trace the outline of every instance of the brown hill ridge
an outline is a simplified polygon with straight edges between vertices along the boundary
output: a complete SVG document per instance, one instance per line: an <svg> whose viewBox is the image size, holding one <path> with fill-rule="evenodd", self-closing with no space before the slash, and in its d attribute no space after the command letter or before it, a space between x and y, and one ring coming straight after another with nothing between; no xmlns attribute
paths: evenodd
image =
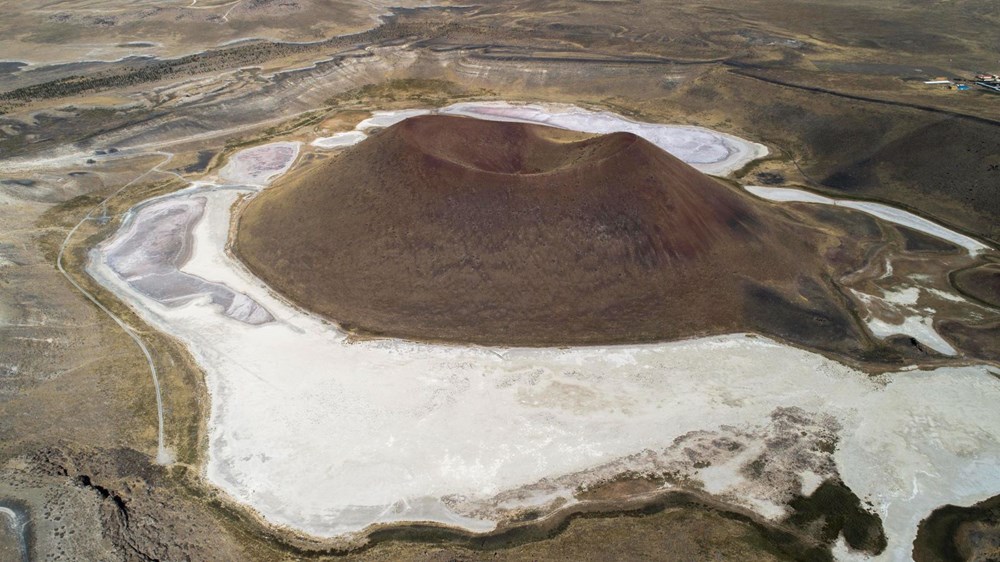
<svg viewBox="0 0 1000 562"><path fill-rule="evenodd" d="M821 234L788 221L775 209L705 175L633 134L619 133L587 138L541 126L427 115L406 120L324 162L297 172L251 201L241 216L235 247L240 258L263 280L298 304L357 331L408 338L516 345L582 344L662 340L711 333L757 330L828 348L855 341L856 327L839 311L818 259Z"/></svg>

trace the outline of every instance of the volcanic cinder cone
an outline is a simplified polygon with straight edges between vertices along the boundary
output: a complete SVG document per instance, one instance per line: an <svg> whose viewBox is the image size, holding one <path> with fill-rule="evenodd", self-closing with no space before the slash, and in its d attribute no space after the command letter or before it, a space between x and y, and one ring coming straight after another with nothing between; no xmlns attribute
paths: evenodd
<svg viewBox="0 0 1000 562"><path fill-rule="evenodd" d="M403 121L333 158L292 175L248 204L241 218L236 241L237 253L258 276L296 303L354 330L406 338L528 345L648 341L755 328L746 318L747 298L774 298L765 288L792 285L818 271L815 244L807 230L797 229L770 207L708 177L634 134L618 133L588 138L541 126L428 115Z"/></svg>

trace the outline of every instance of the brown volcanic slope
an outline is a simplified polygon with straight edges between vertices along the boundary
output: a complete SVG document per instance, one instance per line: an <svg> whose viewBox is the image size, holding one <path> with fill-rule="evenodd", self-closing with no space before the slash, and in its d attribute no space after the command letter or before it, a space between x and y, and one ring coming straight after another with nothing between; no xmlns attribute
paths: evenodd
<svg viewBox="0 0 1000 562"><path fill-rule="evenodd" d="M853 347L857 332L820 276L818 232L792 224L774 209L708 177L642 139L626 132L587 138L541 126L483 121L461 117L429 116L405 120L329 160L290 176L249 203L241 218L236 241L237 253L257 275L295 302L355 330L410 338L527 345L646 341L749 329L830 348Z"/></svg>

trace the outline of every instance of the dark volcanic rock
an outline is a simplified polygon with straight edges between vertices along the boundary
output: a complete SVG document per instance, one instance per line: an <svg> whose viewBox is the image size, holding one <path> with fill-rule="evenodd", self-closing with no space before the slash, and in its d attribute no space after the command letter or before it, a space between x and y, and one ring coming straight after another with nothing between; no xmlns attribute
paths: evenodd
<svg viewBox="0 0 1000 562"><path fill-rule="evenodd" d="M945 562L971 560L997 560L1000 556L1000 496L995 496L969 507L949 505L938 508L920 523L917 537L914 542L913 557L917 562Z"/></svg>
<svg viewBox="0 0 1000 562"><path fill-rule="evenodd" d="M587 138L546 127L441 116L413 118L389 128L327 162L295 173L251 202L241 218L236 251L255 273L295 302L353 329L400 337L527 345L646 341L758 328L759 322L746 322L746 300L760 301L745 291L746 283L796 295L805 278L815 299L835 301L820 273L819 232L787 220L781 212L703 174L640 138L626 132ZM836 343L855 330L833 310L829 322L811 323L808 340L823 340L825 328ZM771 332L795 339L798 323Z"/></svg>

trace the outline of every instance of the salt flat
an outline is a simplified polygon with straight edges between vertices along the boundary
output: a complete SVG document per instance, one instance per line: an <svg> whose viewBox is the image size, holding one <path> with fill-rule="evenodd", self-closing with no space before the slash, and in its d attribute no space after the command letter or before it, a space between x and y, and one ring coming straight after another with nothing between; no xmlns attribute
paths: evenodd
<svg viewBox="0 0 1000 562"><path fill-rule="evenodd" d="M884 204L874 202L832 198L807 191L789 188L754 186L744 186L747 191L759 197L773 201L784 202L802 202L832 205L855 209L884 220L910 228L953 243L968 250L973 256L990 248L978 240L954 231L934 222L909 212Z"/></svg>
<svg viewBox="0 0 1000 562"><path fill-rule="evenodd" d="M360 131L349 131L337 133L329 137L318 138L312 141L310 145L315 147L328 149L333 148L339 148L353 145L365 139L367 135Z"/></svg>
<svg viewBox="0 0 1000 562"><path fill-rule="evenodd" d="M117 275L128 282L131 287L166 306L178 306L193 298L206 297L214 304L221 306L227 316L252 324L266 323L273 320L269 313L246 295L231 290L224 285L210 282L178 270L178 265L188 262L191 250L188 246L191 237L182 232L193 227L200 219L206 200L199 197L190 197L182 200L152 201L133 209L123 221L127 234L116 239L123 243L107 245L107 262Z"/></svg>
<svg viewBox="0 0 1000 562"><path fill-rule="evenodd" d="M265 185L273 178L287 171L293 163L299 151L300 143L294 142L278 142L258 146L240 151L233 155L227 165L219 171L218 176L222 181L236 184Z"/></svg>
<svg viewBox="0 0 1000 562"><path fill-rule="evenodd" d="M669 153L707 174L725 176L741 168L749 162L767 155L769 150L763 145L720 132L700 127L637 122L608 111L593 111L566 104L513 104L505 102L468 102L455 104L442 109L439 113L471 116L477 118L542 124L585 133L600 134L619 132L628 132L644 138Z"/></svg>
<svg viewBox="0 0 1000 562"><path fill-rule="evenodd" d="M876 337L882 339L895 335L907 335L926 345L941 354L953 356L958 353L935 329L933 325L935 309L929 308L920 308L915 306L916 302L910 303L902 303L894 302L891 293L880 297L851 289L851 294L862 303L861 310L866 310L868 314L864 321L869 331ZM883 309L889 309L901 316L903 321L896 323L890 323L872 313L872 304L876 304Z"/></svg>
<svg viewBox="0 0 1000 562"><path fill-rule="evenodd" d="M538 124L591 134L605 134L617 132L629 132L644 138L662 149L705 173L722 176L729 175L751 161L768 155L767 147L735 136L699 127L638 122L607 111L593 111L566 104L516 104L498 101L457 103L440 109L410 109L372 112L372 116L360 122L353 131L341 133L314 141L313 145L322 148L339 148L356 144L366 137L365 132L374 128L387 127L411 117L430 114L459 115L481 119Z"/></svg>
<svg viewBox="0 0 1000 562"><path fill-rule="evenodd" d="M204 199L202 216L192 229L158 229L161 236L190 236L190 254L179 271L245 295L273 314L274 321L255 326L231 317L207 296L169 307L136 290L108 266L108 251L136 234L127 228L94 250L88 271L159 329L183 341L205 371L211 398L207 479L272 522L323 537L346 537L379 522L436 521L480 532L526 508L554 509L561 498L575 503L574 491L626 472L681 472L713 493L772 518L780 517L791 494L815 487L817 480L838 475L882 516L890 544L882 559L906 559L920 519L942 503L968 505L993 495L1000 481L995 467L1000 460L1000 381L983 365L889 374L873 378L819 355L756 336L738 334L652 345L547 349L430 345L396 340L348 341L337 327L286 305L225 252L233 204L240 195L252 193L260 187L202 184L160 200L159 205L184 207L191 198ZM745 464L762 458L768 465L767 480L754 476ZM790 450L768 448L776 436L794 437ZM823 453L814 445L821 441L836 441L835 453ZM698 449L709 464L693 464L687 449ZM730 449L712 445L722 437L737 445Z"/></svg>

